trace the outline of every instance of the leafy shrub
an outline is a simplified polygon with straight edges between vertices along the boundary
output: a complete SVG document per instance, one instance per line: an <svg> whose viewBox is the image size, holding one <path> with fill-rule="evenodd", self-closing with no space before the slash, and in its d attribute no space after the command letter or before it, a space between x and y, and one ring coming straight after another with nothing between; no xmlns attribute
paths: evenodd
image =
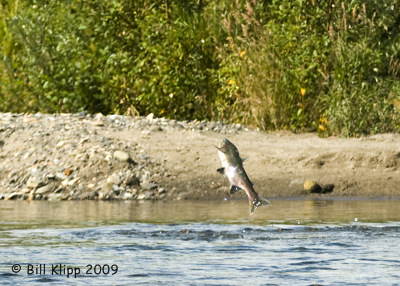
<svg viewBox="0 0 400 286"><path fill-rule="evenodd" d="M399 37L388 31L388 26L393 24L393 13L386 11L377 18L376 12L368 13L365 3L347 7L342 2L341 11L336 13L336 18L330 29L332 39L331 74L327 96L323 98L325 115L330 121L331 128L337 132L349 135L367 134L373 132L395 131L398 127L398 109L394 109L393 100L399 96L394 84L397 80L395 74L390 74L388 65L393 57L398 58L400 50L389 41L391 37L399 39Z"/></svg>
<svg viewBox="0 0 400 286"><path fill-rule="evenodd" d="M245 123L267 129L316 130L322 136L341 134L352 136L369 133L399 130L400 90L399 78L400 64L400 16L399 1L377 0L338 2L329 0L263 1L247 0L225 1L192 0L188 1L166 0L144 1L112 0L108 1L88 0L34 0L26 1L10 0L0 4L0 110L18 112L76 112L80 111L145 115L151 112L158 116L182 119L209 119Z"/></svg>
<svg viewBox="0 0 400 286"><path fill-rule="evenodd" d="M16 71L11 77L12 84L2 109L51 112L74 112L85 109L90 112L143 114L153 112L159 116L183 118L204 118L212 116L211 106L216 88L210 79L213 69L219 65L214 58L214 45L208 35L202 9L199 5L170 3L163 1L152 1L150 4L144 1L62 1L50 0L23 7L21 12L7 22L7 28L13 36L15 48L13 57L4 61L13 66ZM21 100L19 105L8 104L16 95ZM23 91L22 95L14 94L15 90Z"/></svg>

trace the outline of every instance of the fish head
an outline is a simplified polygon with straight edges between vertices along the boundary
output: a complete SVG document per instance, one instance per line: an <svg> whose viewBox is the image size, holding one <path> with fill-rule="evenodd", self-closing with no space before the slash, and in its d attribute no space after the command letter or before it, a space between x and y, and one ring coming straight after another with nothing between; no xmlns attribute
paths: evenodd
<svg viewBox="0 0 400 286"><path fill-rule="evenodd" d="M226 154L239 154L238 150L235 145L226 138L224 138L217 148L222 152Z"/></svg>
<svg viewBox="0 0 400 286"><path fill-rule="evenodd" d="M219 151L219 156L220 156L223 167L227 167L229 165L233 165L238 166L236 165L241 165L242 161L239 156L239 152L235 145L226 138L224 138L217 148Z"/></svg>

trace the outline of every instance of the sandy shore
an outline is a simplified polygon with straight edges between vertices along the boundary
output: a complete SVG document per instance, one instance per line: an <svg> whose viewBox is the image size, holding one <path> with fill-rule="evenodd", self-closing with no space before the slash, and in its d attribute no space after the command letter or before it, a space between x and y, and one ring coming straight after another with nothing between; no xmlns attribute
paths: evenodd
<svg viewBox="0 0 400 286"><path fill-rule="evenodd" d="M400 135L396 134L375 135L363 138L353 138L347 139L334 137L322 139L313 133L304 134L251 132L235 134L221 134L210 132L199 133L188 131L155 132L146 138L140 138L141 144L156 158L165 162L165 167L175 175L173 180L166 180L163 184L166 189L176 189L175 193L184 198L219 198L228 196L229 186L227 179L217 173L216 169L220 167L220 163L215 146L225 137L229 138L237 147L242 158L246 158L244 166L258 193L267 198L308 196L313 197L345 197L392 198L400 196L400 149L399 145ZM333 185L333 190L326 194L312 194L304 190L304 184L305 180L314 180L322 186ZM113 132L113 137L124 138L124 132Z"/></svg>
<svg viewBox="0 0 400 286"><path fill-rule="evenodd" d="M226 126L219 123L193 122L180 122L172 120L115 116L68 115L21 115L0 113L0 199L152 199L156 200L185 199L222 199L229 196L229 184L226 178L217 173L220 163L215 147L225 136L236 145L242 157L246 158L244 166L258 193L267 198L288 197L313 197L318 198L341 197L392 198L400 197L400 134L382 134L359 138L319 138L315 133L295 134L284 132L267 133L246 129L239 125ZM329 193L321 194L310 193L303 188L305 180L314 180L322 186L329 185L333 187ZM239 198L245 196L244 192L234 196Z"/></svg>

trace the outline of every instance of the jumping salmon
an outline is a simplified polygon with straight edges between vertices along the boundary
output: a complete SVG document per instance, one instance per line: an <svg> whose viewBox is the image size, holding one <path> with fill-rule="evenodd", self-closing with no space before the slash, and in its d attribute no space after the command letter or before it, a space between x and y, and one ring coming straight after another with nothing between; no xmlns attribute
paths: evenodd
<svg viewBox="0 0 400 286"><path fill-rule="evenodd" d="M245 191L249 199L250 214L252 214L256 208L262 205L269 205L270 203L268 200L258 195L254 189L253 186L244 169L243 164L244 159L240 159L239 152L235 145L228 140L229 139L224 138L217 148L222 165L223 166L216 171L220 173L227 176L231 185L230 194L232 195L238 191L243 190Z"/></svg>

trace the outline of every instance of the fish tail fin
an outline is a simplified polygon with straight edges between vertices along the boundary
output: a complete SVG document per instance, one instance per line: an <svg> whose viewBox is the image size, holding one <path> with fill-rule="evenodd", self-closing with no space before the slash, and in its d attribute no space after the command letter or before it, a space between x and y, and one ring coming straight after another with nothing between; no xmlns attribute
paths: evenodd
<svg viewBox="0 0 400 286"><path fill-rule="evenodd" d="M266 199L260 196L254 200L249 200L250 214L253 214L256 208L263 205L270 205L271 203Z"/></svg>

